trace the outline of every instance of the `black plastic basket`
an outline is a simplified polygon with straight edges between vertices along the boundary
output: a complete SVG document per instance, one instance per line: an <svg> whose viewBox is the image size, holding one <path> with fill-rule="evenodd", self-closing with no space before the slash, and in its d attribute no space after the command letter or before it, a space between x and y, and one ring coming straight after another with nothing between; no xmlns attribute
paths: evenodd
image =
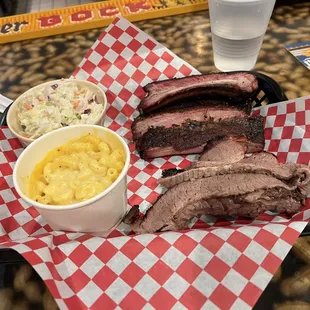
<svg viewBox="0 0 310 310"><path fill-rule="evenodd" d="M288 100L286 96L283 92L279 84L271 78L261 73L251 71L251 73L255 75L258 79L259 87L258 91L253 95L252 100L253 100L252 107L258 107L263 105L270 104L283 101ZM4 250L1 255L5 255L2 262L0 258L0 264L6 262L6 263L10 260L10 256L12 261L18 261L23 260L22 256L18 255L15 251L12 250L0 249L0 252ZM12 104L7 107L3 114L0 117L0 126L7 126L6 118L9 109ZM243 71L237 71L240 72L245 72Z"/></svg>
<svg viewBox="0 0 310 310"><path fill-rule="evenodd" d="M288 99L277 82L271 78L261 73L253 71L250 72L253 74L257 77L259 85L259 88L252 98L253 102L253 108L256 107L288 100Z"/></svg>

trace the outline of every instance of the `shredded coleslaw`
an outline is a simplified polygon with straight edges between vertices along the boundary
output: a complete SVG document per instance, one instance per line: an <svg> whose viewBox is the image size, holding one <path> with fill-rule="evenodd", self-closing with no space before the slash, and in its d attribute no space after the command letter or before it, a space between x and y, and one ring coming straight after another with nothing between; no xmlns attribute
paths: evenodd
<svg viewBox="0 0 310 310"><path fill-rule="evenodd" d="M65 126L77 124L93 124L102 112L104 108L104 105L97 103L96 96L89 88L79 86L74 80L72 81L61 81L57 83L30 93L21 103L18 108L18 118L25 137L32 138L37 138L46 133Z"/></svg>

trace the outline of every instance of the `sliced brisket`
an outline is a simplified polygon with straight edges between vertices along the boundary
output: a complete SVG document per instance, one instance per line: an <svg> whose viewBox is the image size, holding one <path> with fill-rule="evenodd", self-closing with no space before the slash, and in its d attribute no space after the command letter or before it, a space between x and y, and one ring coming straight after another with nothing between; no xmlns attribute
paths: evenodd
<svg viewBox="0 0 310 310"><path fill-rule="evenodd" d="M215 139L211 141L207 144L205 149L199 159L201 161L208 161L227 162L231 163L239 161L243 159L245 154L247 151L247 147L246 143L248 142L246 138L244 142L236 140L231 137L222 137L219 139Z"/></svg>
<svg viewBox="0 0 310 310"><path fill-rule="evenodd" d="M141 113L152 111L166 105L182 100L187 99L216 98L228 98L242 100L251 96L258 90L258 82L255 76L249 73L212 73L214 74L199 75L182 78L159 81L148 84L143 88L148 95L140 101L138 108Z"/></svg>
<svg viewBox="0 0 310 310"><path fill-rule="evenodd" d="M161 231L183 229L188 225L188 221L194 217L198 217L206 214L220 217L233 216L241 216L254 218L264 212L273 210L281 213L285 212L291 214L298 212L302 204L304 204L304 196L298 191L292 191L280 188L279 189L267 190L261 190L255 193L255 201L247 201L251 199L252 193L243 195L205 199L200 200L179 211L168 225L162 228Z"/></svg>
<svg viewBox="0 0 310 310"><path fill-rule="evenodd" d="M268 167L279 164L277 158L274 154L266 152L258 152L260 153L256 153L249 157L245 157L245 158L241 160L241 163L249 163L263 165Z"/></svg>
<svg viewBox="0 0 310 310"><path fill-rule="evenodd" d="M132 230L137 233L150 233L161 231L183 229L186 225L188 220L200 214L219 215L240 215L237 208L240 208L242 215L251 216L255 216L263 211L273 209L278 205L264 194L268 193L285 204L279 208L284 208L289 212L296 212L304 201L304 197L301 193L296 183L287 184L271 176L260 174L232 174L230 175L219 175L203 179L197 179L190 182L184 182L177 185L170 189L156 201L152 208L150 208L144 216L137 217L138 208L132 209L126 222L131 224ZM255 199L249 199L247 195L259 192L260 196Z"/></svg>
<svg viewBox="0 0 310 310"><path fill-rule="evenodd" d="M246 163L236 162L238 163L227 164L221 163L217 165L202 167L191 168L186 170L181 171L178 173L164 177L159 180L160 184L168 188L172 187L183 182L191 181L197 179L212 177L218 175L241 174L260 174L269 175L281 180L291 183L291 182L296 183L300 186L308 183L310 179L310 172L307 166L292 164L278 164L268 166L260 163L255 164L251 163Z"/></svg>
<svg viewBox="0 0 310 310"><path fill-rule="evenodd" d="M267 168L271 167L275 165L282 165L278 161L275 155L271 154L273 153L263 152L255 153L248 157L241 158L241 153L239 157L241 161L236 161L232 153L230 156L226 156L225 160L221 161L217 161L216 157L217 152L223 147L223 152L225 146L220 143L213 143L214 148L205 148L204 151L205 156L208 156L209 160L207 161L201 160L192 162L188 169L193 168L206 167L223 165L236 162L248 164L253 164L266 167ZM225 141L228 142L228 139L223 139L218 141L225 143ZM228 146L227 146L228 154L232 149ZM217 154L219 157L223 157L224 155Z"/></svg>
<svg viewBox="0 0 310 310"><path fill-rule="evenodd" d="M152 158L162 156L181 154L201 153L208 142L218 137L223 137L225 136L237 138L245 138L249 141L260 146L261 151L264 146L264 139L263 118L259 116L252 116L250 117L235 117L233 118L220 120L216 122L212 121L205 122L189 121L179 126L175 126L170 128L160 127L155 127L149 128L147 132L137 141L137 147L141 152L141 156L145 158Z"/></svg>

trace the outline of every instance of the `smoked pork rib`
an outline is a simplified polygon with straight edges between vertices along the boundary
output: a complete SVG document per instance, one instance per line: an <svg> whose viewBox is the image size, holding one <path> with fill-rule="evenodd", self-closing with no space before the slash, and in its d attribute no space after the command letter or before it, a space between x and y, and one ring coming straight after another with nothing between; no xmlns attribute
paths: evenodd
<svg viewBox="0 0 310 310"><path fill-rule="evenodd" d="M220 120L216 122L212 121L203 122L189 121L179 126L174 126L170 128L160 127L150 127L147 131L136 143L137 147L140 151L141 157L146 158L151 158L163 156L182 154L187 154L202 153L207 143L218 137L231 137L244 139L256 145L256 147L260 152L264 147L264 139L263 118L260 116L252 116L250 117L232 117L234 118Z"/></svg>
<svg viewBox="0 0 310 310"><path fill-rule="evenodd" d="M138 107L140 113L153 111L163 106L169 105L177 101L193 98L229 98L232 100L236 99L239 101L252 96L258 89L258 82L256 78L253 74L245 72L239 73L215 73L202 75L198 75L181 78L153 82L143 87L144 91L148 94L141 101Z"/></svg>

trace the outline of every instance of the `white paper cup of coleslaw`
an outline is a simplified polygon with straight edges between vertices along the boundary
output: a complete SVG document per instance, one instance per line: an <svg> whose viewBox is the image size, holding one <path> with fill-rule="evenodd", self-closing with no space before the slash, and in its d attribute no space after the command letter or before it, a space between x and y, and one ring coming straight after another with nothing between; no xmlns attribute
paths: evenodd
<svg viewBox="0 0 310 310"><path fill-rule="evenodd" d="M82 80L72 79L63 79L59 80L55 80L40 84L30 89L18 97L13 103L8 112L7 117L7 123L9 128L14 135L19 139L23 146L27 146L31 143L37 139L26 137L21 127L18 114L18 108L20 104L22 104L26 97L39 90L52 85L58 84L61 82L71 81L77 84L78 86L87 88L91 91L96 95L96 101L103 106L102 112L98 116L94 118L91 124L103 126L105 119L106 112L107 106L107 99L105 94L103 90L98 86L91 82Z"/></svg>
<svg viewBox="0 0 310 310"><path fill-rule="evenodd" d="M127 174L130 162L130 151L125 141L118 134L107 128L94 125L74 125L53 131L38 138L22 152L17 161L13 171L13 182L17 192L25 202L34 206L50 226L54 230L60 230L76 232L83 232L92 233L98 235L105 235L111 231L121 220L127 211ZM121 148L124 152L126 156L124 167L117 179L106 190L90 199L85 201L68 205L47 205L34 201L27 196L28 190L28 183L29 177L38 162L42 160L49 151L65 143L70 140L81 136L87 133L93 133L99 136L113 148Z"/></svg>

